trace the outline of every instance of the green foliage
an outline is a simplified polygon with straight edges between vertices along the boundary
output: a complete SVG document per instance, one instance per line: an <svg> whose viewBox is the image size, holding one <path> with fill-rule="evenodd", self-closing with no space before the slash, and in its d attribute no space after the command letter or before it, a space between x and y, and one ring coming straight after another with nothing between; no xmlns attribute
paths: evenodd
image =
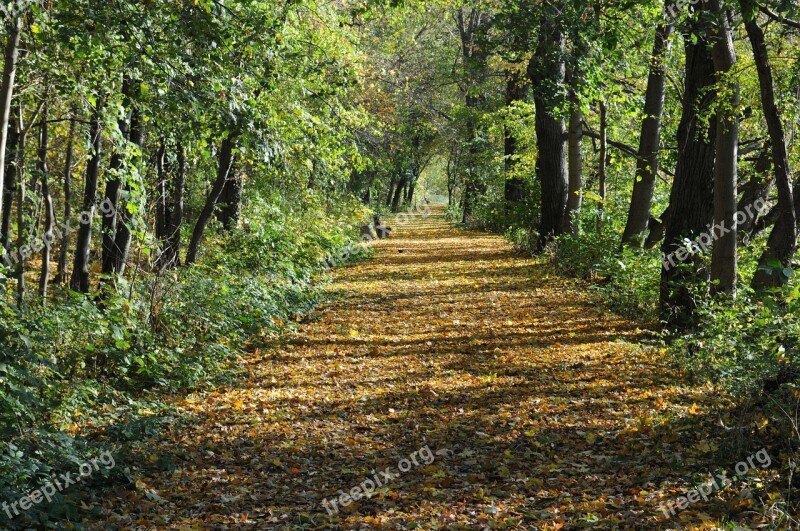
<svg viewBox="0 0 800 531"><path fill-rule="evenodd" d="M718 381L735 394L750 395L763 389L773 392L782 386L792 386L800 384L800 287L795 283L786 288L782 298L758 297L748 290L741 292L735 301L725 298L705 299L697 310L700 320L699 326L674 342L671 352L677 362L700 376Z"/></svg>
<svg viewBox="0 0 800 531"><path fill-rule="evenodd" d="M657 251L625 248L620 250L620 232L609 223L601 223L598 232L582 232L579 236L565 235L557 240L553 258L554 266L562 274L579 277L596 282L596 288L613 310L625 315L639 319L653 321L657 321L657 303L659 299L659 283L661 264Z"/></svg>
<svg viewBox="0 0 800 531"><path fill-rule="evenodd" d="M0 462L6 472L0 478L0 497L12 500L40 484L55 469L72 470L101 447L63 434L62 430L76 423L121 422L100 419L100 411L161 395L211 385L237 370L232 362L245 350L273 338L316 305L321 257L338 251L355 236L351 230L366 213L355 202L343 199L327 218L323 213L326 200L311 195L295 214L278 204L259 203L248 208L247 219L265 221L251 229L211 237L205 262L194 267L141 276L135 281L121 281L117 295L108 296L101 307L80 294L68 294L51 300L47 306L34 305L22 313L6 306L0 327ZM75 507L59 499L37 507L24 516L34 522L66 517ZM125 417L124 423L136 422L136 415ZM116 437L125 437L121 429L115 429Z"/></svg>

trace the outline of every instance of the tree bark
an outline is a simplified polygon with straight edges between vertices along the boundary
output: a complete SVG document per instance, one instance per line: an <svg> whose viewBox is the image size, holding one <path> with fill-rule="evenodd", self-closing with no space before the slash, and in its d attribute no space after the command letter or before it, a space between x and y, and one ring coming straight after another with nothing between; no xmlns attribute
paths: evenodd
<svg viewBox="0 0 800 531"><path fill-rule="evenodd" d="M716 144L716 159L714 171L714 218L717 234L713 245L711 267L712 292L736 295L738 263L737 249L738 243L736 223L737 201L739 122L739 88L735 81L730 81L726 79L736 64L736 57L731 26L727 15L720 5L720 0L709 0L709 5L716 16L717 28L713 52L713 64L719 81L728 84L721 91L719 96L725 104L718 110Z"/></svg>
<svg viewBox="0 0 800 531"><path fill-rule="evenodd" d="M6 159L6 147L8 142L9 128L9 123L19 52L19 47L22 19L18 16L11 24L7 25L8 33L4 56L4 62L2 80L0 84L0 189L4 189L5 173L7 164ZM0 193L0 210L2 210L3 195Z"/></svg>
<svg viewBox="0 0 800 531"><path fill-rule="evenodd" d="M129 182L125 187L125 200L120 202L118 211L119 217L115 239L114 241L113 262L114 273L119 276L124 275L130 250L132 235L130 225L132 221L130 212L126 204L130 201L131 187ZM134 103L131 113L130 127L129 132L130 136L129 141L133 144L139 147L141 153L144 140L144 126L140 108L139 110ZM136 160L137 166L141 162Z"/></svg>
<svg viewBox="0 0 800 531"><path fill-rule="evenodd" d="M124 162L124 146L129 139L129 123L128 110L130 106L131 82L127 76L123 81L121 90L125 115L118 120L118 127L122 137L123 147L114 150L111 156L105 192L105 202L111 206L116 214L112 216L102 216L102 275L112 275L115 271L115 240L117 232L118 217L121 213L119 208L121 191L121 173Z"/></svg>
<svg viewBox="0 0 800 531"><path fill-rule="evenodd" d="M405 203L408 205L412 205L418 178L415 174L409 184L406 192Z"/></svg>
<svg viewBox="0 0 800 531"><path fill-rule="evenodd" d="M72 170L74 155L74 142L76 126L76 118L77 110L73 108L70 121L70 125L65 157L63 198L64 202L64 227L66 227L62 236L56 281L58 283L63 283L67 281L68 277L67 266L68 268L68 257L70 237L70 233L72 210L71 204L72 198Z"/></svg>
<svg viewBox="0 0 800 531"><path fill-rule="evenodd" d="M163 138L160 145L155 155L156 179L156 219L155 230L157 240L162 243L166 242L168 237L168 205L167 178L166 159L167 153L166 142Z"/></svg>
<svg viewBox="0 0 800 531"><path fill-rule="evenodd" d="M16 166L17 165L17 252L18 259L16 269L17 287L17 303L20 308L23 305L25 296L25 264L28 256L25 250L26 239L25 222L25 199L26 195L25 178L26 156L27 130L24 125L23 109L19 105L15 107L18 112L17 119L19 126L19 135Z"/></svg>
<svg viewBox="0 0 800 531"><path fill-rule="evenodd" d="M179 140L176 147L177 165L176 171L170 193L173 200L169 217L168 236L168 262L165 263L165 267L170 268L180 266L181 232L183 224L184 212L185 181L186 177L186 162L184 146Z"/></svg>
<svg viewBox="0 0 800 531"><path fill-rule="evenodd" d="M769 141L765 141L759 155L754 164L753 173L744 185L740 187L740 198L738 203L737 212L747 212L748 206L756 215L747 217L743 223L738 223L739 237L741 242L743 233L751 238L755 236L754 232L759 231L755 228L763 223L766 213L753 211L753 206L761 203L768 204L770 193L775 181L773 177L772 149Z"/></svg>
<svg viewBox="0 0 800 531"><path fill-rule="evenodd" d="M199 246L203 236L204 231L212 215L229 175L231 169L235 161L236 156L234 152L237 138L238 135L232 133L222 141L218 158L218 166L216 179L208 196L204 207L200 214L194 229L188 250L186 260L186 265L190 265L195 263L197 259L199 251Z"/></svg>
<svg viewBox="0 0 800 531"><path fill-rule="evenodd" d="M641 128L640 141L637 157L637 167L628 217L622 240L623 245L641 247L651 216L651 211L656 179L658 174L660 141L663 111L665 102L666 90L665 62L670 49L671 37L674 28L674 24L661 24L657 29L651 59L650 69L645 96L644 117ZM666 7L668 13L673 0L667 0Z"/></svg>
<svg viewBox="0 0 800 531"><path fill-rule="evenodd" d="M238 163L235 159L219 200L219 207L216 211L216 216L222 225L225 231L231 231L236 227L239 221L241 212L243 187L242 173Z"/></svg>
<svg viewBox="0 0 800 531"><path fill-rule="evenodd" d="M715 98L713 60L708 49L707 33L706 28L695 25L684 36L686 63L684 95L682 115L678 130L677 140L679 148L678 161L669 203L662 249L664 260L661 277L660 294L661 307L664 320L675 327L682 328L693 325L694 320L692 312L696 306L690 285L696 282L707 283L709 273L695 260L688 260L696 255L683 256L685 238L692 240L710 229L714 217L713 198L715 150L717 127L714 115L705 123L699 118L706 113Z"/></svg>
<svg viewBox="0 0 800 531"><path fill-rule="evenodd" d="M465 91L465 101L468 115L466 123L467 139L469 143L468 151L467 170L464 177L463 214L462 221L466 226L473 222L475 206L479 198L485 191L481 173L478 168L480 135L475 115L487 102L482 85L486 79L488 53L479 40L489 23L489 16L477 8L472 8L468 11L462 7L457 10L457 22L461 43L464 77L468 85Z"/></svg>
<svg viewBox="0 0 800 531"><path fill-rule="evenodd" d="M598 222L603 222L605 215L607 192L607 177L608 155L608 110L605 101L599 101L600 115L600 145L599 149L598 190L598 194L601 200L599 207L600 214L598 218Z"/></svg>
<svg viewBox="0 0 800 531"><path fill-rule="evenodd" d="M394 196L392 200L391 207L392 212L399 212L401 198L403 197L405 189L407 185L407 177L404 175L400 180L395 190Z"/></svg>
<svg viewBox="0 0 800 531"><path fill-rule="evenodd" d="M537 175L541 183L541 216L537 249L540 253L557 236L561 234L565 214L568 191L567 156L566 143L567 133L564 121L554 115L555 102L564 97L561 92L565 79L565 66L563 58L565 39L563 32L558 28L545 21L542 27L536 51L529 65L529 75L536 88L534 97L536 113L535 124L538 154L537 167Z"/></svg>
<svg viewBox="0 0 800 531"><path fill-rule="evenodd" d="M42 198L45 210L45 221L43 235L44 244L42 248L40 277L39 282L39 294L46 302L50 273L50 262L52 247L54 242L53 237L54 218L55 216L52 196L50 192L49 171L47 160L49 148L48 112L46 103L42 111L38 155L41 182Z"/></svg>
<svg viewBox="0 0 800 531"><path fill-rule="evenodd" d="M88 293L90 289L90 273L89 269L91 244L92 223L96 207L96 200L101 154L101 146L100 109L99 105L94 109L90 122L89 132L92 149L86 168L84 194L82 206L81 221L78 232L70 286L73 291Z"/></svg>
<svg viewBox="0 0 800 531"><path fill-rule="evenodd" d="M579 220L582 203L582 193L583 181L582 168L583 164L582 149L583 114L579 107L577 99L573 98L573 109L570 115L568 134L568 190L567 201L562 232L576 236L579 234Z"/></svg>
<svg viewBox="0 0 800 531"><path fill-rule="evenodd" d="M771 287L779 287L790 280L782 269L791 267L791 262L797 247L797 214L794 207L795 200L792 179L788 159L785 132L780 113L775 101L773 77L764 35L757 21L757 12L752 11L754 6L752 0L740 0L741 9L745 16L745 27L752 48L759 79L761 99L770 139L772 158L778 195L778 218L769 238L767 246L759 261L759 268L753 280L754 289L761 291ZM751 11L753 16L749 18Z"/></svg>
<svg viewBox="0 0 800 531"><path fill-rule="evenodd" d="M11 224L12 208L17 185L17 166L19 135L19 125L16 117L19 113L19 109L15 106L12 110L12 114L9 119L8 126L9 130L8 135L8 143L6 147L5 170L5 181L3 185L3 192L2 219L0 231L0 245L8 252L11 247Z"/></svg>
<svg viewBox="0 0 800 531"><path fill-rule="evenodd" d="M396 179L393 175L390 180L390 184L385 204L388 208L391 206L395 191Z"/></svg>

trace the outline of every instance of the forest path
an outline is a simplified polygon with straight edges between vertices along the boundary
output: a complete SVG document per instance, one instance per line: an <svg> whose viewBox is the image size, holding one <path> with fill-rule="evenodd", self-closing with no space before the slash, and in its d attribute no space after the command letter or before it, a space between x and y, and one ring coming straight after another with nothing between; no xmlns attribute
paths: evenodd
<svg viewBox="0 0 800 531"><path fill-rule="evenodd" d="M450 228L438 210L431 216L417 215L395 228L394 238L375 244L376 257L337 271L329 290L331 297L298 331L273 349L256 351L245 360L248 375L238 386L192 395L174 404L184 421L152 440L154 455L177 455L176 470L151 473L140 480L138 491L117 492L106 500L112 523L147 529L292 529L423 528L474 529L489 528L568 529L583 527L653 529L668 525L659 504L692 489L698 473L711 473L721 430L710 405L717 401L706 388L675 384L681 379L666 368L659 351L639 344L646 333L604 309L579 282L557 277L542 262L517 256L500 237ZM714 501L685 510L674 522L701 522L708 512L724 514L723 501ZM347 499L322 503L360 486L369 491L374 484L378 493L345 506Z"/></svg>

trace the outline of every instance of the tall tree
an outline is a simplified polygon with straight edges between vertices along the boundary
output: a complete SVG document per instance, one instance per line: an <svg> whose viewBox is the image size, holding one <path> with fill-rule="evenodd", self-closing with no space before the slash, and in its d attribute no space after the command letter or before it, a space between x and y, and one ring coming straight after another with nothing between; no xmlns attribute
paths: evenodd
<svg viewBox="0 0 800 531"><path fill-rule="evenodd" d="M662 252L664 257L661 277L660 300L664 319L677 327L685 327L693 322L692 312L696 306L692 285L698 281L704 284L708 281L708 271L701 264L694 249L687 249L685 242L696 238L712 228L714 216L714 169L717 126L711 107L715 99L715 77L709 42L709 29L702 16L702 5L697 5L684 33L685 68L682 113L677 135L678 161L671 191Z"/></svg>
<svg viewBox="0 0 800 531"><path fill-rule="evenodd" d="M98 102L93 110L90 121L89 130L89 137L91 150L85 173L84 194L82 204L81 222L79 226L70 285L71 290L83 293L90 293L90 261L92 226L94 214L96 210L96 199L100 169L102 140L101 135L101 107Z"/></svg>
<svg viewBox="0 0 800 531"><path fill-rule="evenodd" d="M0 190L4 189L6 166L6 148L8 141L10 115L16 75L19 57L19 51L22 17L18 16L6 23L7 37L4 55L4 62L2 78L0 85ZM2 210L3 195L0 193L0 210Z"/></svg>
<svg viewBox="0 0 800 531"><path fill-rule="evenodd" d="M558 105L564 98L563 90L566 72L564 59L565 35L561 29L557 14L558 10L555 6L543 18L540 26L537 46L528 68L533 87L536 116L535 123L537 150L538 155L536 169L537 176L541 183L541 215L537 248L540 252L557 236L563 232L568 190L567 153L567 129L563 118L557 113Z"/></svg>
<svg viewBox="0 0 800 531"><path fill-rule="evenodd" d="M113 151L111 155L108 175L106 179L105 201L115 212L119 212L119 206L127 145L129 139L130 101L132 81L127 77L123 80L121 91L123 99L122 106L122 113L117 122L120 135L119 144ZM115 264L116 251L114 242L117 234L118 215L107 215L102 217L102 274L111 275L116 271Z"/></svg>
<svg viewBox="0 0 800 531"><path fill-rule="evenodd" d="M42 249L39 285L39 295L46 301L50 276L51 253L54 241L53 233L55 213L53 200L50 190L50 179L47 159L49 151L49 137L48 108L46 103L41 114L41 119L38 152L39 171L40 175L42 200L45 212L43 236L44 242Z"/></svg>
<svg viewBox="0 0 800 531"><path fill-rule="evenodd" d="M237 158L236 149L236 143L239 137L238 133L230 133L221 143L218 158L217 173L216 178L208 195L203 209L198 218L191 238L185 261L186 265L192 265L197 261L200 243L207 225L210 220L228 178Z"/></svg>
<svg viewBox="0 0 800 531"><path fill-rule="evenodd" d="M17 184L17 168L19 133L19 127L17 121L19 110L16 106L12 108L12 114L7 125L8 129L8 144L6 145L5 172L5 180L3 184L3 193L2 220L0 223L0 243L5 251L9 251L11 246L11 222L13 202Z"/></svg>
<svg viewBox="0 0 800 531"><path fill-rule="evenodd" d="M55 282L60 283L64 283L68 281L68 274L67 269L70 238L70 231L72 215L72 174L74 162L74 146L77 122L77 110L73 108L71 111L70 121L64 165L63 186L64 220L64 225L67 229L63 231L62 239L60 245L57 276Z"/></svg>
<svg viewBox="0 0 800 531"><path fill-rule="evenodd" d="M736 64L736 57L731 26L727 13L723 10L719 0L709 0L709 6L715 16L717 32L714 36L713 60L715 72L719 83L717 109L716 160L714 170L714 229L717 233L713 245L711 267L712 290L719 293L736 294L738 265L736 216L737 210L738 152L739 134L739 89L737 81L729 79Z"/></svg>
<svg viewBox="0 0 800 531"><path fill-rule="evenodd" d="M579 219L583 195L583 162L582 151L583 129L583 113L580 107L580 103L573 88L571 92L570 103L571 107L568 128L568 192L562 232L577 236L579 231Z"/></svg>
<svg viewBox="0 0 800 531"><path fill-rule="evenodd" d="M622 240L624 245L641 246L643 242L643 237L647 230L650 218L656 179L658 174L662 119L666 94L666 81L665 62L669 52L674 23L661 23L656 30L655 42L651 56L648 80L645 95L644 116L641 129L637 160L637 167L628 217ZM668 13L674 0L667 0L665 7Z"/></svg>
<svg viewBox="0 0 800 531"><path fill-rule="evenodd" d="M483 86L487 77L487 63L489 52L482 41L483 36L490 24L489 14L480 8L471 8L459 7L456 12L456 20L461 41L464 78L463 83L468 116L466 122L468 153L463 194L463 224L472 224L475 205L478 199L485 191L483 177L478 169L478 159L480 155L481 134L478 127L478 117L480 110L487 101Z"/></svg>
<svg viewBox="0 0 800 531"><path fill-rule="evenodd" d="M786 146L786 137L780 112L776 104L773 76L764 34L757 20L758 6L750 0L740 0L740 5L745 21L745 28L752 48L759 79L760 95L770 141L773 167L778 194L777 219L769 238L766 248L759 261L759 267L753 280L753 287L758 290L780 286L788 281L789 276L785 274L784 269L789 268L797 247L797 215L794 204L795 200L791 174Z"/></svg>

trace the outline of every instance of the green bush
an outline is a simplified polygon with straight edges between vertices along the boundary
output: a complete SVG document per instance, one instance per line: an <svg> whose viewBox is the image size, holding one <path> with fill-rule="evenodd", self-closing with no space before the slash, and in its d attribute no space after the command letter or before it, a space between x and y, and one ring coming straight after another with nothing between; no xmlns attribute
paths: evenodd
<svg viewBox="0 0 800 531"><path fill-rule="evenodd" d="M583 278L596 282L595 286L612 309L624 315L654 322L657 318L661 264L658 251L626 248L620 249L620 233L611 223L603 223L596 232L582 232L579 236L567 235L561 237L557 240L553 257L553 265L561 274Z"/></svg>
<svg viewBox="0 0 800 531"><path fill-rule="evenodd" d="M0 322L0 470L0 496L11 501L42 484L53 471L69 471L110 445L127 444L129 427L142 420L137 412L160 408L159 397L215 383L236 374L235 360L248 348L279 333L317 304L322 260L352 243L357 235L354 229L368 213L354 202L341 201L344 206L329 208L313 197L305 207L293 210L286 205L265 203L250 204L243 218L244 229L229 233L209 231L201 264L172 271L136 275L134 281L121 281L117 290L108 290L100 305L95 298L55 289L47 306L33 299L23 312L5 304ZM38 505L8 525L43 527L50 519L70 516L75 506L59 498L48 504ZM101 443L67 435L75 423L86 422L115 436Z"/></svg>
<svg viewBox="0 0 800 531"><path fill-rule="evenodd" d="M742 290L734 302L725 296L703 300L697 312L700 318L699 326L674 341L671 351L678 363L703 376L720 382L736 394L748 395L766 388L771 392L785 385L797 384L800 376L800 288L795 284L786 289L783 297L758 297L748 289Z"/></svg>

